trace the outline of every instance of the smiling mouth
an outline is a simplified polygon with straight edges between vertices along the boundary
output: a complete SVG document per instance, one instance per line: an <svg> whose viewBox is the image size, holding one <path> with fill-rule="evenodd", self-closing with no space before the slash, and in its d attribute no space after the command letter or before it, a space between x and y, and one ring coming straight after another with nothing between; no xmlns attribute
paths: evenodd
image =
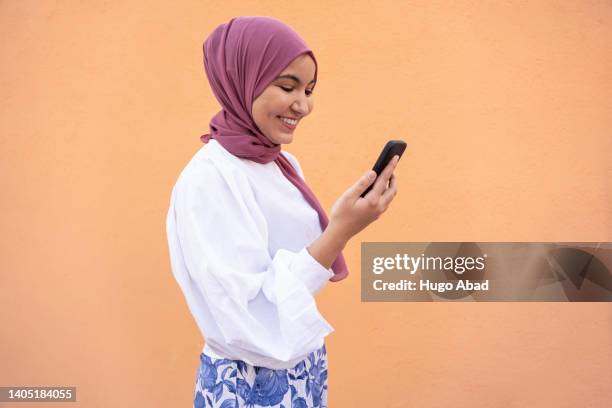
<svg viewBox="0 0 612 408"><path fill-rule="evenodd" d="M282 123L284 125L290 129L295 129L299 120L295 119L278 116L278 117Z"/></svg>

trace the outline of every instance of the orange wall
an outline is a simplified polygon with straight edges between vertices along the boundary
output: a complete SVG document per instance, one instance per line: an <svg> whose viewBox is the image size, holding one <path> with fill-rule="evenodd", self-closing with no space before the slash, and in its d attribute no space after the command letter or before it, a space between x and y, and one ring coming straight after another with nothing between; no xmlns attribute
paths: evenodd
<svg viewBox="0 0 612 408"><path fill-rule="evenodd" d="M162 1L94 2L22 0L0 2L0 102L2 266L0 278L0 385L76 385L81 407L189 407L202 341L170 270L164 224L170 191L181 169L201 145L199 137L218 108L203 73L201 45L213 28L236 15L273 15L294 27L316 52L320 66L314 112L303 124L289 150L299 158L310 184L326 208L371 165L387 138L404 138L409 147L397 171L399 194L386 215L350 242L346 252L352 278L326 287L318 297L319 308L336 330L328 339L330 407L540 407L609 406L612 399L611 306L606 303L360 303L359 250L362 241L612 241L611 181L612 177L612 6L609 1L503 2L328 2Z"/></svg>

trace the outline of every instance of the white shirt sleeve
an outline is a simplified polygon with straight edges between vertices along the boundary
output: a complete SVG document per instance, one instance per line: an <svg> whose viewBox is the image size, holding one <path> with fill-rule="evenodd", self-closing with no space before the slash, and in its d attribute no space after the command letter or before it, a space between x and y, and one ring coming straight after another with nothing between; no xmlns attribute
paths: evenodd
<svg viewBox="0 0 612 408"><path fill-rule="evenodd" d="M222 338L211 339L228 347L240 356L243 349L250 355L257 355L285 363L302 354L304 349L311 349L333 330L317 309L313 296L326 284L333 273L317 262L305 247L297 252L281 249L272 254L268 250L266 220L258 210L247 177L237 172L221 171L207 161L203 161L197 172L176 185L174 199L177 233L186 267L194 286L205 299ZM251 310L251 304L257 296L261 302L262 295L271 319L263 319Z"/></svg>

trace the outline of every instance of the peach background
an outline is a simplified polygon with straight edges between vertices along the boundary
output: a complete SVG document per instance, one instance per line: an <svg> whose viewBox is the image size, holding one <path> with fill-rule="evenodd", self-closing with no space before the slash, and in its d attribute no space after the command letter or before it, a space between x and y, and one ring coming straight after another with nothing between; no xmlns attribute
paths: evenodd
<svg viewBox="0 0 612 408"><path fill-rule="evenodd" d="M400 193L385 216L349 243L346 253L353 277L325 288L318 297L319 309L337 330L328 338L330 407L468 406L473 407L605 407L612 402L611 306L606 303L403 303L360 303L359 250L360 241L612 241L611 183L612 175L612 5L609 1L501 2L341 2L135 1L91 2L25 0L0 2L1 180L2 264L0 298L0 385L77 385L79 402L70 407L190 407L202 341L170 270L164 226L170 191L181 169L201 145L198 139L218 107L203 75L201 42L218 25L236 15L272 15L292 25L313 48L321 65L314 112L301 126L288 150L298 156L310 184L326 208L372 164L385 140L403 137L410 145L397 171Z"/></svg>

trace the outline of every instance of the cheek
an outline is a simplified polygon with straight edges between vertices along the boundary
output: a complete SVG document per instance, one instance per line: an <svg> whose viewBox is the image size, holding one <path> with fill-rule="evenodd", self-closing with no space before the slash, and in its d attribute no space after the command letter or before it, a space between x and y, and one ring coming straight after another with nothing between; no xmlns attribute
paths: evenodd
<svg viewBox="0 0 612 408"><path fill-rule="evenodd" d="M253 105L253 120L255 124L262 132L266 133L266 130L269 126L269 121L268 117L266 113L265 106L258 104L257 106Z"/></svg>
<svg viewBox="0 0 612 408"><path fill-rule="evenodd" d="M274 117L282 112L282 103L281 99L277 96L271 95L266 95L266 96L258 100L256 106L257 115L262 119Z"/></svg>
<svg viewBox="0 0 612 408"><path fill-rule="evenodd" d="M268 109L268 114L273 117L284 114L287 112L291 104L291 98L286 94L279 93L270 98L268 106L269 110Z"/></svg>
<svg viewBox="0 0 612 408"><path fill-rule="evenodd" d="M274 100L270 98L266 98L264 99L258 100L253 105L253 119L257 127L269 138L270 136L270 132L273 132L275 128L277 119L276 116L280 114Z"/></svg>

